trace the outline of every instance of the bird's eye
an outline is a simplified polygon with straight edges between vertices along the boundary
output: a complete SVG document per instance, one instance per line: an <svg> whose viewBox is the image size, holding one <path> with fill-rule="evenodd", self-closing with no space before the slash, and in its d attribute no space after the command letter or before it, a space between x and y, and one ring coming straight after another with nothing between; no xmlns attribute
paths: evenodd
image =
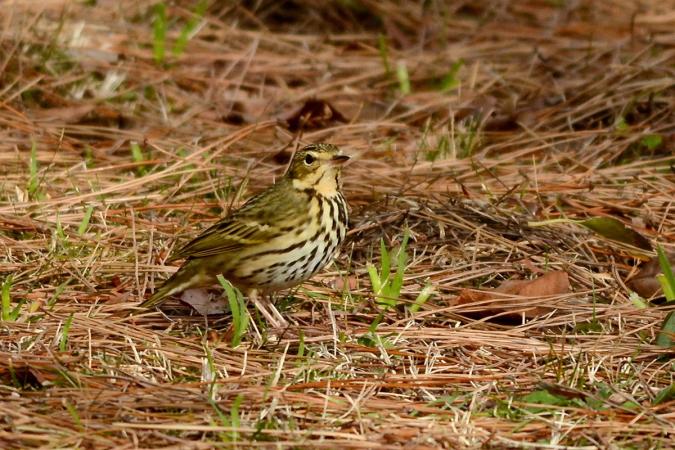
<svg viewBox="0 0 675 450"><path fill-rule="evenodd" d="M309 154L307 154L304 159L304 163L309 166L310 165L315 161L315 157L313 155Z"/></svg>

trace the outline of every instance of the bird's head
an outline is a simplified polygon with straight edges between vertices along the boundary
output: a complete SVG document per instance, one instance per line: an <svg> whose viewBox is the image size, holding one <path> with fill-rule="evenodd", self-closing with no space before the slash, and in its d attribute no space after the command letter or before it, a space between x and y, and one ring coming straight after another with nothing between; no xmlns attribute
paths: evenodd
<svg viewBox="0 0 675 450"><path fill-rule="evenodd" d="M291 179L294 187L301 190L311 189L320 194L330 196L334 194L340 187L339 175L341 166L351 157L343 154L337 146L330 144L320 143L306 146L295 153L286 176Z"/></svg>

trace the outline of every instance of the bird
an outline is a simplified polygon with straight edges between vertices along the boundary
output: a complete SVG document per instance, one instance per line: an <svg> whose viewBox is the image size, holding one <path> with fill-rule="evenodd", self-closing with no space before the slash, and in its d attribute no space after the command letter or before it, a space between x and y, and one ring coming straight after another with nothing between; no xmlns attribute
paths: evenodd
<svg viewBox="0 0 675 450"><path fill-rule="evenodd" d="M341 168L351 158L335 145L326 143L309 144L295 152L284 176L271 186L249 199L238 209L225 216L172 254L166 262L185 259L180 268L161 285L140 307L147 308L156 307L173 295L190 289L206 287L215 284L219 273L237 288L248 293L249 298L274 328L288 327L288 322L266 297L273 292L295 286L313 276L332 260L346 236L348 224L348 205L341 191Z"/></svg>

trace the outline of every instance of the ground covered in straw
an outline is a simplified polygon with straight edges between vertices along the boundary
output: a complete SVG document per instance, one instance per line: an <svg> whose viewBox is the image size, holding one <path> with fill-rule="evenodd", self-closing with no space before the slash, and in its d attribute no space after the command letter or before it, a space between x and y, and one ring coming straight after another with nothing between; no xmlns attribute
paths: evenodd
<svg viewBox="0 0 675 450"><path fill-rule="evenodd" d="M675 233L675 34L673 1L333 1L316 8L306 1L192 2L121 1L75 2L6 2L0 13L0 262L3 307L0 328L0 448L190 447L409 448L667 448L674 434L672 349L654 343L670 306L630 297L631 282L659 244L672 252ZM293 324L286 334L271 335L252 307L252 326L234 349L230 314L204 318L175 299L158 312L135 308L173 269L164 263L170 251L278 177L296 144L321 141L338 144L355 157L344 173L345 194L351 206L350 234L336 263L299 288L278 294L276 303ZM612 217L644 237L628 247L569 220ZM402 290L375 293L368 273L386 271L379 240L391 253L392 276L401 266ZM406 262L397 264L407 234Z"/></svg>

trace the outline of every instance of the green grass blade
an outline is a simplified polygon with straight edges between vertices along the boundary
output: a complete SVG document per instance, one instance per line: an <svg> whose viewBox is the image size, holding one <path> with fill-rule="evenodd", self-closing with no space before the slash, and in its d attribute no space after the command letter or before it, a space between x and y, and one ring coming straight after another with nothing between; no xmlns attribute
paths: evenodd
<svg viewBox="0 0 675 450"><path fill-rule="evenodd" d="M182 27L180 34L175 43L172 52L174 56L178 57L183 53L188 42L192 37L194 31L204 15L208 6L208 0L200 0L197 5L195 10L192 16L186 24Z"/></svg>
<svg viewBox="0 0 675 450"><path fill-rule="evenodd" d="M393 279L388 293L391 298L398 299L403 285L405 271L407 264L408 256L406 250L410 235L408 230L405 230L401 245L399 248L396 256L397 260L397 268L396 273Z"/></svg>
<svg viewBox="0 0 675 450"><path fill-rule="evenodd" d="M384 318L384 314L383 313L379 313L369 326L369 332L374 334L379 324L382 320Z"/></svg>
<svg viewBox="0 0 675 450"><path fill-rule="evenodd" d="M215 412L220 422L221 426L228 427L229 425L228 419L212 398L209 398L208 401L212 408ZM223 432L219 432L218 435L223 442L229 442L229 436Z"/></svg>
<svg viewBox="0 0 675 450"><path fill-rule="evenodd" d="M378 274L377 270L374 265L368 263L367 268L373 292L376 296L380 295L382 290L382 284L380 274Z"/></svg>
<svg viewBox="0 0 675 450"><path fill-rule="evenodd" d="M167 26L166 7L165 2L160 2L155 5L154 11L153 30L153 54L154 58L157 63L161 63L165 60L166 37Z"/></svg>
<svg viewBox="0 0 675 450"><path fill-rule="evenodd" d="M32 144L29 163L29 177L28 190L29 198L35 198L39 188L38 170L37 151L37 143L33 140Z"/></svg>
<svg viewBox="0 0 675 450"><path fill-rule="evenodd" d="M460 59L453 64L448 72L443 78L440 83L439 90L444 93L454 89L459 85L459 80L457 76L459 70L463 67L464 63L464 59Z"/></svg>
<svg viewBox="0 0 675 450"><path fill-rule="evenodd" d="M386 76L390 77L392 70L391 72L391 67L389 61L389 56L388 45L387 40L385 36L379 33L378 38L378 47L380 55L385 71Z"/></svg>
<svg viewBox="0 0 675 450"><path fill-rule="evenodd" d="M147 160L147 159L140 145L136 142L131 142L130 146L131 148L132 158L133 162L137 163L141 163ZM136 168L137 173L142 176L148 172L148 168L144 164Z"/></svg>
<svg viewBox="0 0 675 450"><path fill-rule="evenodd" d="M658 261L663 275L663 282L660 276L659 280L662 286L666 298L668 302L675 301L675 275L674 275L668 258L662 246L660 244L657 248Z"/></svg>
<svg viewBox="0 0 675 450"><path fill-rule="evenodd" d="M382 284L386 284L389 279L389 276L391 272L391 256L387 250L387 248L384 244L384 239L380 237L380 265L382 266L380 269L380 280Z"/></svg>
<svg viewBox="0 0 675 450"><path fill-rule="evenodd" d="M304 358L305 350L305 340L304 331L300 328L298 339L299 339L298 344L297 356L298 360L298 365L299 365L303 362Z"/></svg>
<svg viewBox="0 0 675 450"><path fill-rule="evenodd" d="M12 310L10 314L10 321L16 321L20 315L22 306L27 302L23 299L22 298Z"/></svg>
<svg viewBox="0 0 675 450"><path fill-rule="evenodd" d="M8 321L12 320L11 296L10 294L13 281L13 277L11 275L6 277L2 284L1 292L2 320L4 321Z"/></svg>
<svg viewBox="0 0 675 450"><path fill-rule="evenodd" d="M94 207L90 205L87 209L86 208L85 214L78 228L78 235L81 236L85 233L88 227L93 213Z"/></svg>
<svg viewBox="0 0 675 450"><path fill-rule="evenodd" d="M68 338L73 319L73 314L71 313L65 322L63 328L61 336L59 340L59 352L65 352L67 348Z"/></svg>
<svg viewBox="0 0 675 450"><path fill-rule="evenodd" d="M237 441L239 436L238 435L238 431L236 430L240 428L240 414L239 412L240 406L244 398L242 394L238 394L234 400L230 409L230 414L231 426L234 430L232 432L231 437L232 441Z"/></svg>
<svg viewBox="0 0 675 450"><path fill-rule="evenodd" d="M204 345L204 352L206 356L206 367L203 371L202 376L202 381L209 383L208 392L209 399L214 399L214 394L216 391L218 386L216 381L217 377L217 369L216 369L212 351L208 347L208 345ZM204 370L208 370L208 373L204 374Z"/></svg>
<svg viewBox="0 0 675 450"><path fill-rule="evenodd" d="M629 297L629 298L636 308L641 309L647 309L649 306L645 300L640 297L636 292L630 292Z"/></svg>
<svg viewBox="0 0 675 450"><path fill-rule="evenodd" d="M658 392L653 401L653 404L656 405L675 399L675 383L671 383L670 385L664 388Z"/></svg>
<svg viewBox="0 0 675 450"><path fill-rule="evenodd" d="M649 150L652 151L662 146L663 141L663 137L658 134L647 134L640 140L640 144L645 147Z"/></svg>
<svg viewBox="0 0 675 450"><path fill-rule="evenodd" d="M413 304L409 307L410 313L416 313L432 295L434 291L432 284L428 282L417 297Z"/></svg>
<svg viewBox="0 0 675 450"><path fill-rule="evenodd" d="M247 331L249 323L249 316L243 296L241 293L238 293L237 298L239 305L240 323L239 330L239 337L237 345L241 342L243 335Z"/></svg>
<svg viewBox="0 0 675 450"><path fill-rule="evenodd" d="M671 285L668 281L666 275L662 274L656 274L656 278L659 283L661 287L667 302L668 303L672 302L675 298L675 286Z"/></svg>
<svg viewBox="0 0 675 450"><path fill-rule="evenodd" d="M143 162L145 159L142 150L137 142L132 142L130 145L132 153L132 158L134 162Z"/></svg>
<svg viewBox="0 0 675 450"><path fill-rule="evenodd" d="M74 423L75 423L78 429L83 430L84 430L84 427L81 420L79 413L77 409L70 401L66 400L65 401L65 406Z"/></svg>
<svg viewBox="0 0 675 450"><path fill-rule="evenodd" d="M673 348L673 339L675 336L675 315L672 310L666 317L663 323L662 327L657 336L656 343L659 346L665 348Z"/></svg>
<svg viewBox="0 0 675 450"><path fill-rule="evenodd" d="M396 73L399 84L399 89L402 95L408 95L411 91L411 86L408 72L407 67L404 61L400 61L397 65L397 69Z"/></svg>
<svg viewBox="0 0 675 450"><path fill-rule="evenodd" d="M661 286L668 303L675 301L675 278L668 258L662 246L660 244L657 248L658 259L661 270L663 273L656 276ZM666 317L657 336L656 343L659 346L665 348L672 348L675 335L675 315L672 310Z"/></svg>
<svg viewBox="0 0 675 450"><path fill-rule="evenodd" d="M72 280L72 278L69 278L69 279L60 284L55 290L53 295L52 296L47 302L47 306L50 310L58 300L60 296Z"/></svg>
<svg viewBox="0 0 675 450"><path fill-rule="evenodd" d="M242 295L238 290L233 287L231 283L224 278L222 274L218 274L217 279L225 291L227 296L229 305L232 313L233 327L233 335L231 343L233 348L238 346L241 342L242 338L248 327L249 321L248 312Z"/></svg>
<svg viewBox="0 0 675 450"><path fill-rule="evenodd" d="M57 211L56 220L56 235L61 244L63 244L64 243L66 239L66 235L63 228L60 220L60 216Z"/></svg>
<svg viewBox="0 0 675 450"><path fill-rule="evenodd" d="M652 250L651 243L643 236L617 219L603 216L604 217L594 217L577 222L579 224L608 239L630 245L643 250Z"/></svg>

